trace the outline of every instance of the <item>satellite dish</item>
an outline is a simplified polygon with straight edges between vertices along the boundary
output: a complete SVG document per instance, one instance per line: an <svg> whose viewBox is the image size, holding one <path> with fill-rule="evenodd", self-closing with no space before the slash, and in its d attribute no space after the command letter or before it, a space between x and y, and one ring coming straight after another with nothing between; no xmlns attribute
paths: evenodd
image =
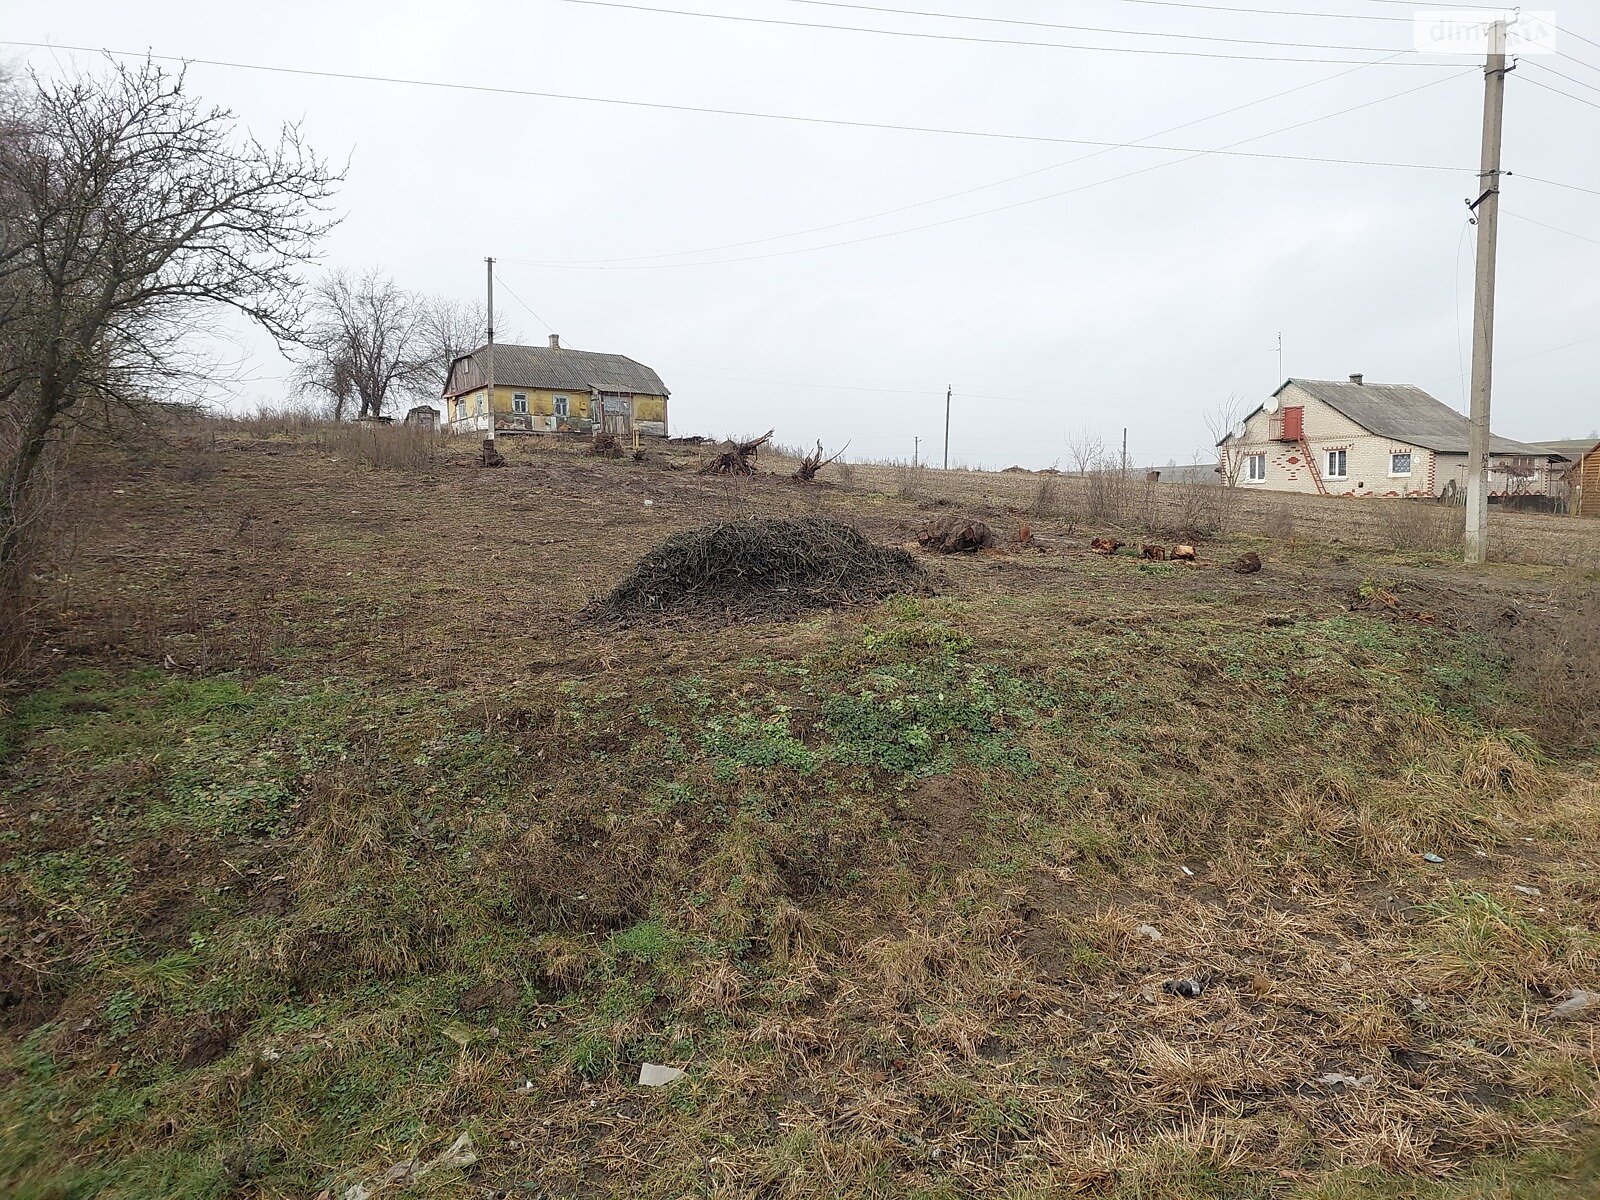
<svg viewBox="0 0 1600 1200"><path fill-rule="evenodd" d="M1233 437L1237 440L1245 440L1247 433L1247 427L1244 422L1240 422L1233 431Z"/></svg>
<svg viewBox="0 0 1600 1200"><path fill-rule="evenodd" d="M1276 415L1280 408L1281 402L1277 396L1272 396L1265 401L1264 408L1269 415Z"/></svg>

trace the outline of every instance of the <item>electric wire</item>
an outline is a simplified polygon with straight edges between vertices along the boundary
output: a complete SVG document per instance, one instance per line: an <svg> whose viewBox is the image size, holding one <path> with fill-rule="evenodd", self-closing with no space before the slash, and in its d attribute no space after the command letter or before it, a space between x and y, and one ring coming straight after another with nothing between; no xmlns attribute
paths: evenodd
<svg viewBox="0 0 1600 1200"><path fill-rule="evenodd" d="M1600 245L1599 239L1525 216L1502 208L1500 214L1555 232L1596 245Z"/></svg>
<svg viewBox="0 0 1600 1200"><path fill-rule="evenodd" d="M645 261L615 265L579 265L558 260L504 260L522 265L564 269L613 270L642 270L713 266L791 256L875 241L936 228L1033 205L1084 191L1174 165L1217 154L1241 155L1236 147L1383 103L1477 72L1475 67L1455 74L1348 108L1238 140L1225 147L1188 151L1184 157L1158 163L1041 196L1032 197L972 213L960 214L937 221L830 243L737 257L672 263ZM1472 168L1442 167L1437 169L1466 173Z"/></svg>
<svg viewBox="0 0 1600 1200"><path fill-rule="evenodd" d="M0 39L0 46L105 54L109 56L346 81L379 83L445 90L598 104L621 107L767 120L808 125L1033 143L1118 148L1127 146L1178 153L1192 152L1193 148L1148 145L1000 131L962 129L746 110L655 101L540 91L506 86L263 64L58 43ZM1247 153L1240 156L1450 172L1459 169L1448 165Z"/></svg>
<svg viewBox="0 0 1600 1200"><path fill-rule="evenodd" d="M869 4L847 3L842 0L784 0L788 3L825 8L976 23L1104 34L1131 37L1148 37L1284 48L1381 53L1392 53L1394 48L1356 45L1306 42L1120 28L903 8Z"/></svg>
<svg viewBox="0 0 1600 1200"><path fill-rule="evenodd" d="M1254 62L1358 65L1373 65L1379 60L1317 57L1233 54L1209 51L1145 47L1094 46L1071 43L1030 41L1025 39L986 38L933 32L888 29L669 8L630 3L619 0L558 0L563 4L760 25L863 33L878 36L986 45L1020 46L1081 51ZM1460 65L1454 62L1408 61L1389 61L1394 67L1448 68ZM1393 53L1392 48L1384 48L1384 52Z"/></svg>
<svg viewBox="0 0 1600 1200"><path fill-rule="evenodd" d="M1595 102L1543 83L1536 79L1524 77L1524 82L1530 85L1563 97L1583 105L1600 110L1600 103Z"/></svg>
<svg viewBox="0 0 1600 1200"><path fill-rule="evenodd" d="M590 266L618 263L640 262L722 252L834 230L960 198L1101 157L1123 147L1102 147L1086 154L997 180L928 199L857 217L787 233L706 247L647 255L625 256L596 259L574 259L558 260L561 266ZM1366 67L1354 67L1152 133L1129 144L1131 146L1202 124L1314 87L1358 73Z"/></svg>

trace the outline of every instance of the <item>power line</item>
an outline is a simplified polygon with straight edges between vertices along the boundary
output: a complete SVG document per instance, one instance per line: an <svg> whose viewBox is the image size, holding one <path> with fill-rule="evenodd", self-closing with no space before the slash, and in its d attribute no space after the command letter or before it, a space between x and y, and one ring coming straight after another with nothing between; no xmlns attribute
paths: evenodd
<svg viewBox="0 0 1600 1200"><path fill-rule="evenodd" d="M504 289L550 333L556 333L555 329L512 289L505 282L497 270L494 278Z"/></svg>
<svg viewBox="0 0 1600 1200"><path fill-rule="evenodd" d="M1545 179L1517 172L1516 178L1525 182L1531 182L1592 195L1600 196L1600 189L1594 189L1578 185Z"/></svg>
<svg viewBox="0 0 1600 1200"><path fill-rule="evenodd" d="M1339 44L1315 43L1131 29L986 16L843 2L845 0L785 0L789 3L827 8L988 24L1107 34L1132 37L1150 37L1286 48L1382 53L1390 53L1394 48Z"/></svg>
<svg viewBox="0 0 1600 1200"><path fill-rule="evenodd" d="M1533 225L1597 245L1600 245L1600 240L1592 237L1559 227L1528 217L1502 209L1502 214Z"/></svg>
<svg viewBox="0 0 1600 1200"><path fill-rule="evenodd" d="M880 36L986 45L1019 46L1113 53L1213 59L1233 61L1358 65L1373 65L1379 60L1233 54L1209 51L1138 47L1120 47L1032 41L1024 39L987 38L921 31L898 30L677 9L627 3L622 0L559 0L567 4L752 24L861 33ZM1417 60L1388 63L1397 66L1449 68L1460 64Z"/></svg>
<svg viewBox="0 0 1600 1200"><path fill-rule="evenodd" d="M721 252L833 230L967 196L1101 157L1123 147L1103 147L1086 154L997 180L928 199L865 215L783 234L688 250L598 259L576 259L562 260L546 265L575 266L592 266L639 262ZM1354 67L1161 130L1136 140L1130 146L1227 116L1277 99L1358 73L1366 67Z"/></svg>
<svg viewBox="0 0 1600 1200"><path fill-rule="evenodd" d="M640 270L712 266L790 256L874 241L940 227L1048 201L1202 157L1218 154L1273 158L1286 157L1297 160L1380 166L1406 165L1368 162L1356 160L1300 159L1295 156L1281 156L1238 151L1236 147L1382 103L1470 74L1477 74L1477 68L1468 68L1453 75L1342 110L1242 139L1221 148L1184 151L1186 157L1154 164L1045 195L1033 197L972 213L962 214L916 226L825 244L730 258L673 263L643 261L630 265L597 265L580 267L554 260L504 260L533 266L601 270ZM1470 168L1435 166L1422 169L1468 172ZM1118 146L1145 149L1154 148L1128 142Z"/></svg>
<svg viewBox="0 0 1600 1200"><path fill-rule="evenodd" d="M1594 91L1600 92L1600 85L1592 84L1585 81L1556 70L1530 58L1522 58L1520 63L1530 66L1577 86Z"/></svg>
<svg viewBox="0 0 1600 1200"><path fill-rule="evenodd" d="M1530 78L1524 78L1523 82L1569 99L1592 108L1600 109L1600 103L1595 102L1540 82L1536 79Z"/></svg>
<svg viewBox="0 0 1600 1200"><path fill-rule="evenodd" d="M282 66L65 44L0 39L0 45L109 55L119 57L347 81L380 83L454 91L599 104L621 107L767 120L810 125L1035 143L1121 148L1132 144L998 131L970 130L779 113L541 91L493 85ZM1349 159L1325 159L1300 156L1258 154L1245 156L1351 165L1387 166L1414 169L1452 171L1462 168L1432 164L1391 163ZM1182 147L1139 146L1148 149L1188 152Z"/></svg>
<svg viewBox="0 0 1600 1200"><path fill-rule="evenodd" d="M1412 18L1377 14L1361 14L1300 11L1225 5L1217 5L1179 0L1118 0L1118 2L1153 7L1172 8L1210 12L1349 20L1411 23Z"/></svg>

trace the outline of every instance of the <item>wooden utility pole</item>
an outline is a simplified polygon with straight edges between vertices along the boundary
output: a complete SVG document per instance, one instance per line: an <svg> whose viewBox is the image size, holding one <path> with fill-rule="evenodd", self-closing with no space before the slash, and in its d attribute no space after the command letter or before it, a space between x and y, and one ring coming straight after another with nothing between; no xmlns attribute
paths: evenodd
<svg viewBox="0 0 1600 1200"><path fill-rule="evenodd" d="M944 443L943 469L948 470L949 466L949 439L950 417L951 398L953 390L953 385L947 385Z"/></svg>
<svg viewBox="0 0 1600 1200"><path fill-rule="evenodd" d="M1466 487L1464 559L1467 564L1482 564L1486 559L1488 544L1489 461L1493 335L1498 217L1506 62L1506 21L1498 20L1492 23L1486 64L1480 169L1480 196L1468 206L1476 213L1477 235L1469 442Z"/></svg>
<svg viewBox="0 0 1600 1200"><path fill-rule="evenodd" d="M487 294L487 329L486 362L487 405L488 424L486 442L492 445L495 439L494 390L494 258L486 256Z"/></svg>

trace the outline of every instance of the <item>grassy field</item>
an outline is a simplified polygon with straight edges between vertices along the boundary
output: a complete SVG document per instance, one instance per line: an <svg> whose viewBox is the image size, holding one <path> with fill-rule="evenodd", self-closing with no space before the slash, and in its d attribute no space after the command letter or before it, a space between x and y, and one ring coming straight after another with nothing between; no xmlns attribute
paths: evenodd
<svg viewBox="0 0 1600 1200"><path fill-rule="evenodd" d="M902 544L953 499L856 469L850 488L697 477L691 455L597 460L574 446L512 444L506 470L475 469L469 445L236 429L189 431L145 454L79 464L80 521L45 588L33 656L0 704L0 1195L35 1198L465 1196L823 1197L1399 1200L1575 1200L1600 1194L1600 1010L1558 1012L1572 988L1600 990L1600 581L1591 565L1464 568L1429 550L1372 550L1320 537L1209 536L1192 566L1095 555L1071 506L966 494L956 507L1036 545L930 563L937 593L781 620L607 625L586 607L663 537L712 519L756 514L838 516L883 544ZM643 1062L687 1072L661 1089L636 1083ZM1247 548L1264 558L1260 575L1221 567Z"/></svg>

